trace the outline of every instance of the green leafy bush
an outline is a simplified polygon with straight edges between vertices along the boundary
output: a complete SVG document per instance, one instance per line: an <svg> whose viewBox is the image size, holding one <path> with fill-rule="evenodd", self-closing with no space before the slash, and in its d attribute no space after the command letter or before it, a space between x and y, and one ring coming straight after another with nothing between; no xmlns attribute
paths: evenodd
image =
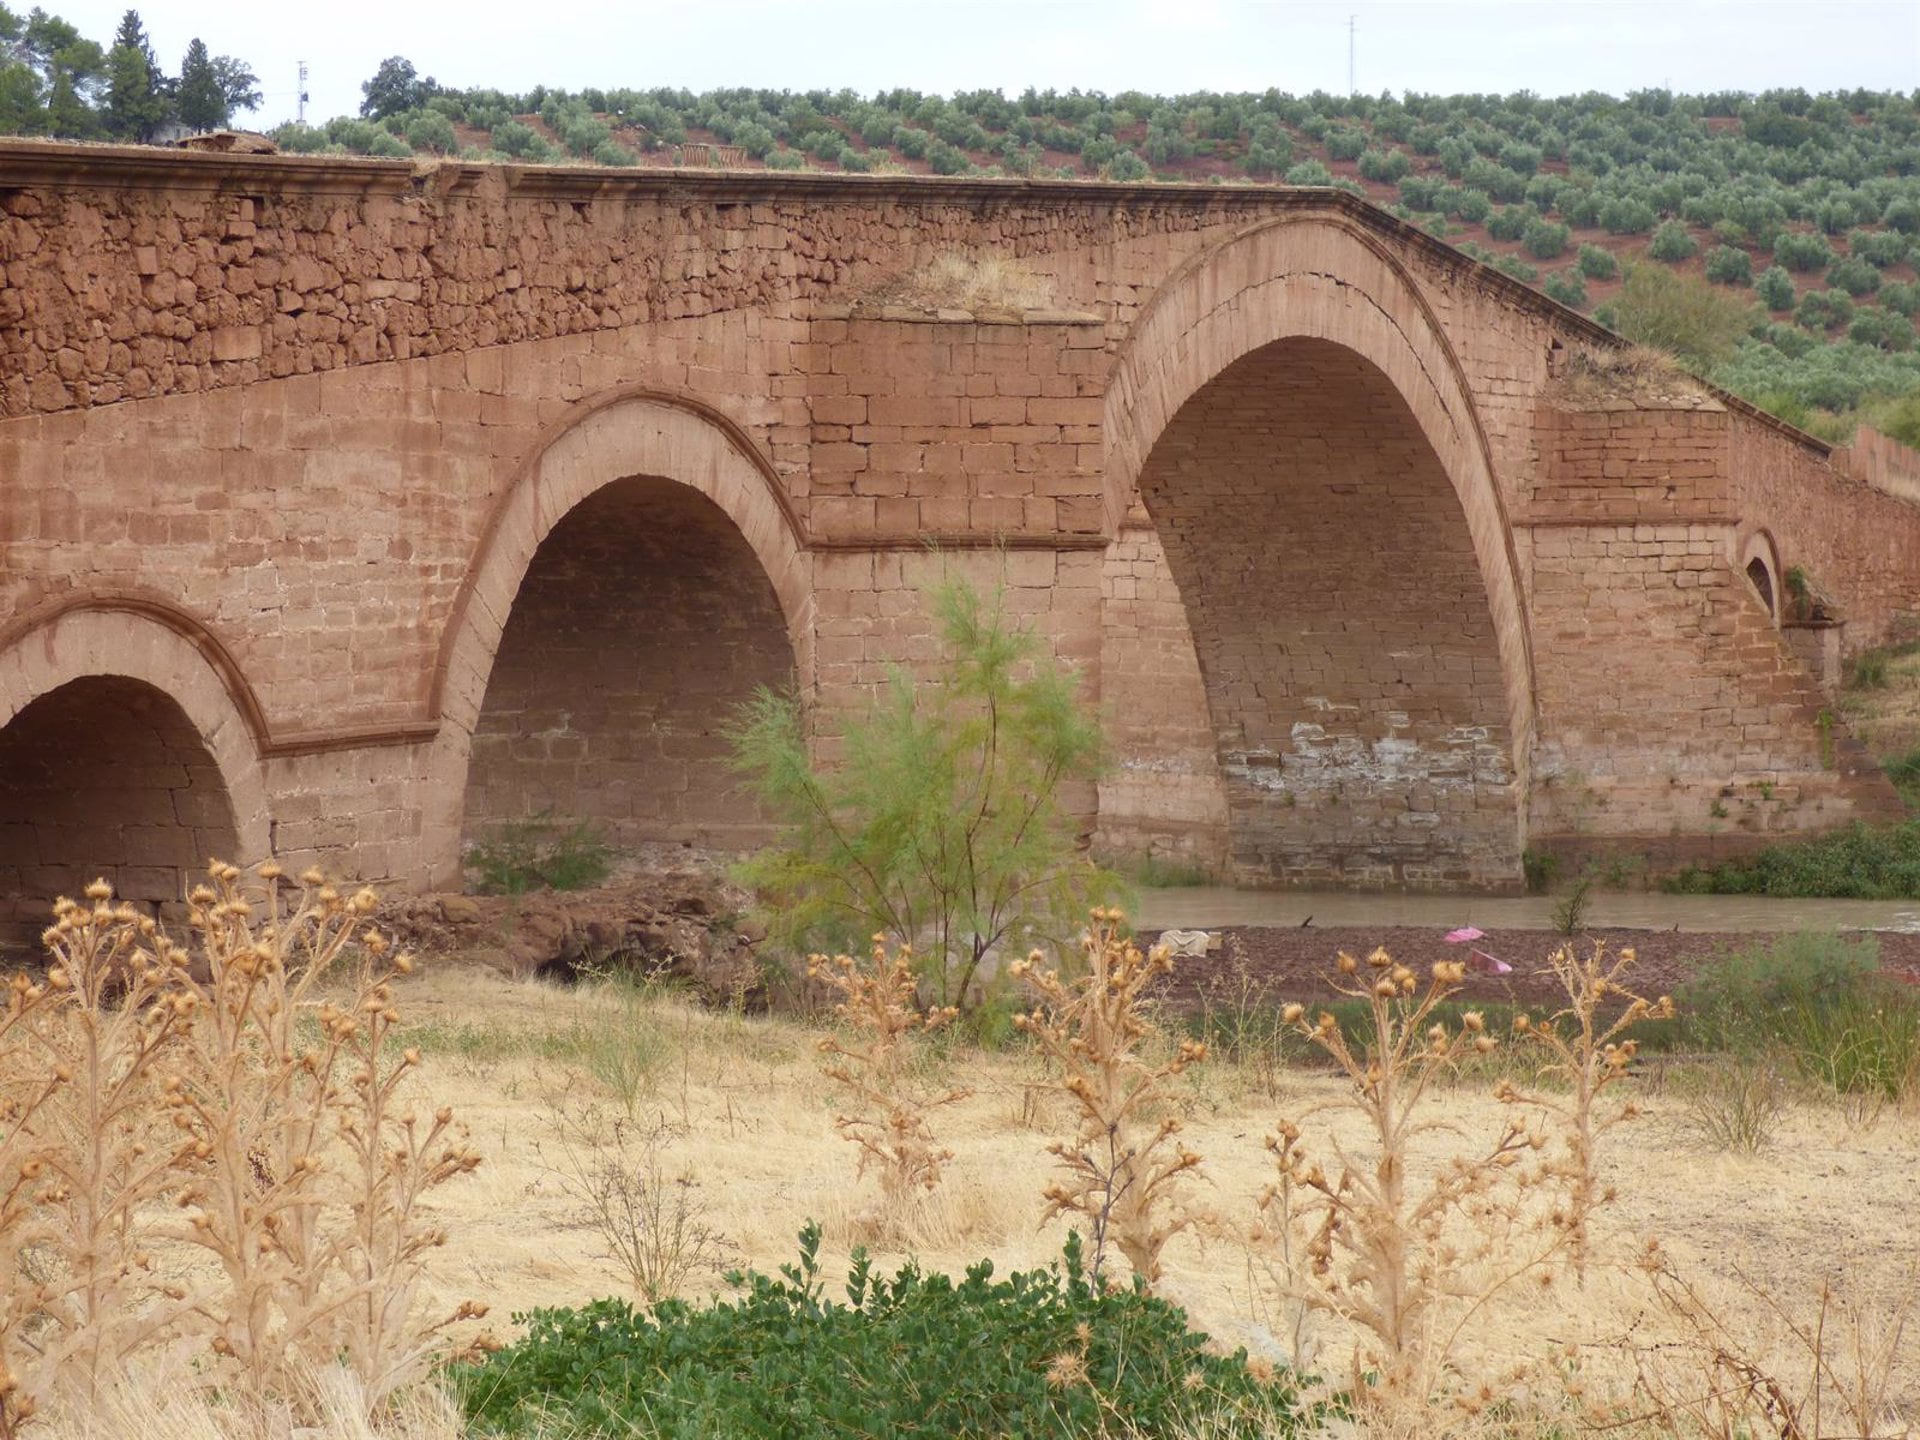
<svg viewBox="0 0 1920 1440"><path fill-rule="evenodd" d="M1538 218L1538 213L1529 205L1515 205L1502 208L1491 213L1485 223L1490 238L1509 242L1520 241L1525 234L1529 224Z"/></svg>
<svg viewBox="0 0 1920 1440"><path fill-rule="evenodd" d="M800 1256L777 1277L729 1275L741 1296L699 1308L668 1300L645 1312L620 1299L530 1313L524 1338L453 1375L468 1417L478 1434L600 1436L777 1436L784 1440L906 1436L1093 1437L1111 1435L1110 1417L1122 1416L1130 1434L1281 1438L1310 1428L1287 1374L1262 1382L1249 1368L1245 1354L1213 1355L1179 1308L1139 1290L1097 1289L1087 1276L1078 1234L1069 1237L1064 1257L1047 1268L995 1279L991 1261L976 1263L958 1282L908 1263L890 1278L875 1272L863 1251L855 1251L841 1301L828 1297L818 1261L820 1229L810 1224L800 1235Z"/></svg>
<svg viewBox="0 0 1920 1440"><path fill-rule="evenodd" d="M1732 286L1746 286L1751 284L1753 279L1750 256L1746 250L1735 246L1721 245L1708 252L1705 261L1705 273L1708 280L1714 283Z"/></svg>
<svg viewBox="0 0 1920 1440"><path fill-rule="evenodd" d="M1629 340L1666 350L1702 371L1707 370L1729 357L1749 327L1749 307L1722 290L1657 264L1641 264L1630 267L1621 291L1611 303L1614 327Z"/></svg>
<svg viewBox="0 0 1920 1440"><path fill-rule="evenodd" d="M1613 197L1602 203L1598 211L1598 223L1611 234L1620 235L1646 234L1653 229L1657 216L1654 207L1644 199L1635 195Z"/></svg>
<svg viewBox="0 0 1920 1440"><path fill-rule="evenodd" d="M1911 242L1907 236L1897 231L1887 230L1873 231L1856 229L1847 234L1849 254L1880 268L1900 264L1908 258Z"/></svg>
<svg viewBox="0 0 1920 1440"><path fill-rule="evenodd" d="M1829 285L1857 299L1878 290L1882 281L1879 270L1867 261L1856 257L1849 257L1835 262L1826 273Z"/></svg>
<svg viewBox="0 0 1920 1440"><path fill-rule="evenodd" d="M1332 174L1322 162L1317 159L1310 159L1286 169L1285 178L1287 184L1298 186L1328 186L1332 184Z"/></svg>
<svg viewBox="0 0 1920 1440"><path fill-rule="evenodd" d="M1667 888L1682 893L1754 894L1793 898L1820 897L1886 900L1920 898L1920 820L1913 820L1874 829L1858 823L1828 834L1769 847L1751 857L1712 867L1691 867L1668 879Z"/></svg>
<svg viewBox="0 0 1920 1440"><path fill-rule="evenodd" d="M1533 257L1544 260L1556 258L1565 251L1570 239L1570 229L1564 224L1536 218L1525 226L1523 238L1526 249Z"/></svg>
<svg viewBox="0 0 1920 1440"><path fill-rule="evenodd" d="M1538 279L1538 269L1515 255L1500 255L1493 264L1498 271L1524 283L1532 283Z"/></svg>
<svg viewBox="0 0 1920 1440"><path fill-rule="evenodd" d="M1678 221L1669 220L1663 223L1654 231L1648 252L1654 259L1669 263L1683 261L1693 257L1698 251L1697 243L1686 226Z"/></svg>
<svg viewBox="0 0 1920 1440"><path fill-rule="evenodd" d="M1806 273L1821 270L1831 264L1834 258L1832 247L1824 236L1816 233L1789 233L1780 234L1774 243L1773 250L1776 263L1791 271Z"/></svg>
<svg viewBox="0 0 1920 1440"><path fill-rule="evenodd" d="M464 864L473 874L474 889L483 894L515 895L537 890L568 891L589 888L604 881L612 869L613 852L592 822L564 822L545 814L533 818L501 824L489 830L469 851Z"/></svg>
<svg viewBox="0 0 1920 1440"><path fill-rule="evenodd" d="M1826 330L1850 323L1854 315L1854 307L1851 299L1844 292L1837 290L1810 291L1803 295L1795 311L1796 322L1810 330Z"/></svg>
<svg viewBox="0 0 1920 1440"><path fill-rule="evenodd" d="M1852 342L1894 352L1902 352L1912 349L1915 341L1914 327L1908 319L1881 307L1869 307L1859 311L1848 328L1847 337Z"/></svg>
<svg viewBox="0 0 1920 1440"><path fill-rule="evenodd" d="M1580 273L1585 279L1600 280L1610 280L1616 278L1619 272L1618 262L1612 252L1601 246L1593 244L1583 244L1579 249L1577 262Z"/></svg>
<svg viewBox="0 0 1920 1440"><path fill-rule="evenodd" d="M1878 940L1813 933L1783 937L1771 943L1717 958L1701 968L1676 996L1687 1041L1697 1047L1741 1055L1783 1052L1805 1078L1840 1094L1898 1097L1920 1076L1920 992L1881 970Z"/></svg>
<svg viewBox="0 0 1920 1440"><path fill-rule="evenodd" d="M1557 302L1575 309L1584 309L1589 302L1589 297L1583 280L1577 268L1570 267L1549 273L1542 287L1545 294Z"/></svg>
<svg viewBox="0 0 1920 1440"><path fill-rule="evenodd" d="M1777 313L1792 309L1796 300L1797 290L1789 272L1776 263L1760 273L1755 283L1755 289L1760 299L1770 311Z"/></svg>

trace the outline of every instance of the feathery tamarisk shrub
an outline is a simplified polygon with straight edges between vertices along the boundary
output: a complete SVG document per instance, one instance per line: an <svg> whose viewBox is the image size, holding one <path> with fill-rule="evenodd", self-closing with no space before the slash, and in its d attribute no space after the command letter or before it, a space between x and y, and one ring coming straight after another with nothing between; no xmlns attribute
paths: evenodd
<svg viewBox="0 0 1920 1440"><path fill-rule="evenodd" d="M1625 947L1609 957L1603 944L1595 942L1585 956L1577 955L1572 945L1561 946L1549 957L1548 967L1568 997L1566 1005L1541 1021L1522 1014L1514 1019L1514 1030L1546 1057L1543 1072L1566 1083L1566 1096L1523 1090L1504 1080L1496 1088L1496 1097L1506 1102L1531 1104L1558 1116L1565 1126L1567 1162L1562 1173L1569 1194L1562 1220L1567 1229L1568 1258L1576 1274L1584 1280L1590 1249L1588 1221L1594 1208L1612 1199L1612 1191L1602 1191L1596 1176L1596 1147L1600 1135L1639 1113L1631 1100L1604 1114L1598 1105L1604 1091L1628 1078L1639 1042L1626 1033L1642 1021L1671 1019L1675 1012L1670 996L1650 1002L1626 987L1625 978L1636 962L1635 950Z"/></svg>
<svg viewBox="0 0 1920 1440"><path fill-rule="evenodd" d="M1176 1141L1180 1122L1170 1117L1153 1123L1144 1113L1163 1097L1168 1081L1205 1057L1205 1044L1185 1039L1171 1058L1155 1062L1138 1053L1151 1031L1143 1013L1144 992L1153 979L1172 969L1171 953L1163 946L1145 952L1123 933L1122 911L1096 908L1084 939L1085 971L1073 981L1044 966L1038 952L1009 968L1037 995L1041 1005L1014 1020L1060 1068L1059 1086L1080 1110L1080 1125L1073 1140L1050 1145L1068 1176L1047 1186L1045 1219L1069 1212L1085 1217L1092 1233L1091 1276L1099 1284L1109 1244L1121 1251L1138 1279L1149 1286L1160 1276L1160 1256L1168 1240L1193 1222L1177 1201L1179 1179L1200 1164L1200 1157Z"/></svg>
<svg viewBox="0 0 1920 1440"><path fill-rule="evenodd" d="M819 1049L831 1058L823 1073L846 1091L859 1109L835 1116L835 1129L860 1148L859 1174L877 1168L882 1195L877 1229L890 1234L905 1229L920 1195L936 1189L952 1152L939 1146L928 1122L929 1112L969 1097L966 1088L930 1094L912 1074L912 1037L953 1021L957 1012L952 1006L919 1010L910 947L903 944L889 955L884 936L876 935L865 963L846 955L809 957L809 977L825 982L841 994L834 1010L857 1037L851 1041L833 1035L820 1040Z"/></svg>
<svg viewBox="0 0 1920 1440"><path fill-rule="evenodd" d="M1342 953L1335 989L1368 1005L1368 1031L1357 1054L1330 1011L1310 1021L1298 1002L1282 1012L1288 1023L1331 1058L1352 1083L1351 1104L1365 1119L1376 1151L1369 1165L1343 1158L1337 1178L1309 1159L1297 1126L1284 1122L1267 1144L1276 1159L1277 1179L1261 1196L1255 1242L1298 1258L1288 1281L1306 1309L1343 1318L1355 1332L1351 1377L1354 1395L1364 1402L1392 1407L1425 1405L1444 1381L1455 1340L1484 1302L1545 1258L1536 1250L1517 1246L1524 1192L1544 1179L1544 1170L1524 1170L1520 1162L1545 1141L1509 1121L1490 1144L1450 1161L1417 1188L1409 1177L1410 1150L1417 1136L1446 1126L1428 1112L1431 1084L1467 1054L1487 1054L1496 1047L1478 1012L1466 1012L1457 1031L1435 1021L1435 1011L1464 985L1463 964L1438 962L1424 988L1414 971L1377 948L1364 963Z"/></svg>

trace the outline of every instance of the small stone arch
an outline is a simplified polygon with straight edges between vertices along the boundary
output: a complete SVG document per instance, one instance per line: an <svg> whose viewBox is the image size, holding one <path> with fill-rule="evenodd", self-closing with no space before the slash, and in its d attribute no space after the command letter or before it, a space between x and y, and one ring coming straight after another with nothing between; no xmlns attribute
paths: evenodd
<svg viewBox="0 0 1920 1440"><path fill-rule="evenodd" d="M1470 667L1470 685L1492 701L1474 700L1452 727L1488 853L1477 879L1495 880L1519 861L1534 722L1534 670L1516 556L1487 441L1461 366L1420 286L1379 240L1336 213L1313 211L1262 223L1189 260L1155 294L1119 354L1104 406L1108 520L1117 532L1139 501L1167 503L1169 484L1207 485L1222 461L1216 436L1274 387L1317 376L1301 394L1352 394L1397 435L1405 463L1422 474L1422 505L1451 507L1448 562L1484 602L1483 659L1457 657L1444 663ZM1295 801L1280 773L1296 759L1329 775L1350 768L1364 782L1419 790L1409 808L1431 805L1425 782L1404 772L1401 734L1384 734L1359 761L1328 764L1298 751L1302 734L1324 750L1336 732L1303 715L1260 737L1226 711L1268 683L1240 665L1250 645L1267 644L1270 635L1202 634L1214 622L1186 591L1191 584L1226 586L1178 557L1196 517L1175 515L1166 527L1154 516L1189 614L1216 729L1236 832L1255 810ZM1329 876L1287 867L1289 875L1375 883L1455 883L1460 876L1438 859L1445 844L1430 840L1436 863L1387 864L1363 858ZM1246 424L1245 455L1266 444L1310 444L1293 430ZM1209 648L1241 669L1210 671ZM1430 812L1418 820L1445 826ZM1286 823L1305 829L1304 814Z"/></svg>
<svg viewBox="0 0 1920 1440"><path fill-rule="evenodd" d="M189 807L185 813L140 816L137 824L191 834L194 843L214 837L235 852L217 857L244 864L267 858L272 842L268 795L262 768L259 708L231 656L199 622L156 601L130 599L77 601L31 617L0 639L0 738L16 720L43 729L54 726L49 748L68 749L57 737L61 726L86 730L103 720L131 726L167 764L107 780L145 790L128 804L150 808L165 792L165 805ZM104 853L64 856L64 863L155 872L166 869L178 874L161 886L148 872L137 898L157 902L178 898L177 885L191 864L205 863L207 855L133 858L105 853L122 829L120 816L102 812L95 827L85 815L71 820L82 832L80 847ZM26 907L46 901L29 878L14 877L15 899ZM22 825L22 817L7 816L0 823ZM111 805L111 789L100 804Z"/></svg>
<svg viewBox="0 0 1920 1440"><path fill-rule="evenodd" d="M548 539L597 501L611 501L623 495L704 507L731 528L770 585L801 685L811 676L812 604L809 557L803 531L772 466L738 427L714 409L685 398L630 388L599 397L542 442L505 491L489 523L459 595L443 643L435 684L435 708L442 723L436 767L436 810L427 825L439 883L455 883L469 771L492 675L519 595Z"/></svg>
<svg viewBox="0 0 1920 1440"><path fill-rule="evenodd" d="M1777 550L1771 533L1763 528L1756 528L1745 536L1739 551L1739 567L1756 596L1765 607L1777 629L1782 621L1782 582Z"/></svg>

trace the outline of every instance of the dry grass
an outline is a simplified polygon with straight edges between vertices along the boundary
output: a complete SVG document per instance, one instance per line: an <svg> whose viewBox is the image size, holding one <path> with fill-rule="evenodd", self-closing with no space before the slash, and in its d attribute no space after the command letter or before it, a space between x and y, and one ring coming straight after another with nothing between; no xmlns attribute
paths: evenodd
<svg viewBox="0 0 1920 1440"><path fill-rule="evenodd" d="M1616 348L1576 350L1568 362L1560 387L1567 398L1585 402L1615 399L1661 400L1706 398L1706 389L1666 351L1643 345L1629 345Z"/></svg>
<svg viewBox="0 0 1920 1440"><path fill-rule="evenodd" d="M1511 1406L1433 1414L1421 1434L1542 1435L1541 1417L1603 1409L1623 1436L1666 1433L1638 1384L1648 1355L1703 1377L1711 1357L1691 1345L1697 1327L1660 1300L1640 1262L1645 1236L1661 1236L1661 1255L1810 1419L1805 1348L1751 1287L1788 1299L1796 1325L1817 1319L1822 1286L1852 1287L1885 1413L1920 1414L1920 1355L1871 1347L1898 1318L1896 1281L1920 1241L1911 1195L1920 1134L1903 1113L1850 1131L1830 1107L1794 1100L1779 1117L1775 1147L1765 1155L1728 1154L1703 1142L1689 1116L1685 1086L1635 1078L1617 1082L1642 1113L1636 1125L1594 1155L1596 1183L1619 1197L1592 1221L1590 1278L1584 1290L1509 1287L1455 1337L1450 1360L1471 1395L1483 1384ZM565 990L444 965L394 982L394 1002L407 1018L392 1043L422 1052L406 1076L423 1107L456 1100L486 1163L473 1175L421 1198L422 1217L451 1237L421 1276L421 1314L444 1314L471 1295L500 1313L582 1302L609 1292L608 1243L556 1168L553 1104L600 1105L626 1123L617 1074L587 1059L635 1021L631 997L602 986ZM702 1010L669 993L644 997L641 1009L656 1054L632 1124L671 1126L665 1173L699 1185L699 1220L735 1245L738 1263L769 1271L792 1256L794 1232L811 1216L826 1226L822 1263L831 1274L865 1236L866 1199L851 1188L834 1098L818 1083L817 1031L787 1020ZM940 1142L955 1152L939 1188L927 1197L909 1246L925 1266L955 1273L987 1254L999 1269L1030 1268L1058 1254L1067 1220L1040 1223L1049 1139L1072 1121L1069 1107L1039 1083L1034 1056L921 1049L913 1063L918 1082L950 1088L962 1075L973 1094L942 1111ZM1221 1210L1240 1209L1274 1174L1260 1142L1277 1110L1313 1123L1317 1147L1362 1157L1373 1142L1347 1076L1302 1069L1237 1073L1220 1057L1175 1079L1163 1104L1206 1160L1206 1194ZM1165 1243L1158 1286L1224 1347L1248 1346L1257 1362L1288 1360L1296 1343L1236 1244L1190 1229ZM107 1385L95 1429L61 1406L45 1414L45 1434L230 1439L266 1432L137 1368L137 1383ZM1408 1138L1407 1183L1417 1189L1500 1130L1513 1112L1475 1082L1451 1079L1439 1093L1446 1124ZM401 1390L382 1433L433 1440L459 1433L431 1390ZM1343 1330L1324 1315L1309 1327L1323 1364L1344 1356ZM705 1268L685 1276L680 1292L696 1299L721 1285ZM368 1435L365 1408L355 1419L317 1422L324 1434ZM1829 1436L1847 1432L1829 1380L1821 1423ZM1826 1328L1832 1366L1846 1374L1842 1324ZM904 1259L906 1241L876 1245L876 1265ZM1385 1417L1371 1417L1355 1433L1390 1433ZM472 1319L454 1327L456 1344L480 1333ZM127 1410L127 1388L159 1399Z"/></svg>
<svg viewBox="0 0 1920 1440"><path fill-rule="evenodd" d="M885 283L868 297L869 303L901 305L931 310L951 309L975 312L1018 312L1052 307L1054 300L1053 284L1016 260L1002 255L941 252L901 277Z"/></svg>

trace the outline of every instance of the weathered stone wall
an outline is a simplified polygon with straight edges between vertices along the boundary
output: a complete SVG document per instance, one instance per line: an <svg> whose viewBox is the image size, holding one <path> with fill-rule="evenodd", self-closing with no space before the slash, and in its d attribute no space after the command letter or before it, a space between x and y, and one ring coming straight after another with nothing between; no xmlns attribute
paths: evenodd
<svg viewBox="0 0 1920 1440"><path fill-rule="evenodd" d="M1842 636L1848 653L1898 640L1920 638L1920 512L1920 501L1885 491L1834 467L1806 448L1781 446L1767 425L1744 415L1732 416L1728 462L1742 520L1749 529L1764 531L1776 551L1781 572L1800 567L1817 592L1831 600L1847 623Z"/></svg>
<svg viewBox="0 0 1920 1440"><path fill-rule="evenodd" d="M1346 196L1300 191L433 167L0 145L0 722L76 677L123 674L176 696L224 781L242 854L320 855L358 874L450 881L463 831L568 798L632 832L737 839L752 816L714 804L712 738L660 691L710 704L790 665L832 751L841 716L935 648L919 587L943 566L997 582L1111 717L1117 762L1097 792L1073 797L1100 843L1278 878L1422 884L1511 878L1528 835L1718 833L1729 793L1785 795L1755 832L1872 813L1886 795L1832 763L1804 666L1787 653L1741 574L1757 525L1877 635L1913 607L1907 510L1863 511L1813 447L1718 404L1567 405L1553 381L1594 327ZM1053 286L1055 310L918 313L878 305L873 287L948 249L1014 256ZM589 654L612 656L558 722L553 700ZM1293 789L1253 783L1269 753Z"/></svg>

